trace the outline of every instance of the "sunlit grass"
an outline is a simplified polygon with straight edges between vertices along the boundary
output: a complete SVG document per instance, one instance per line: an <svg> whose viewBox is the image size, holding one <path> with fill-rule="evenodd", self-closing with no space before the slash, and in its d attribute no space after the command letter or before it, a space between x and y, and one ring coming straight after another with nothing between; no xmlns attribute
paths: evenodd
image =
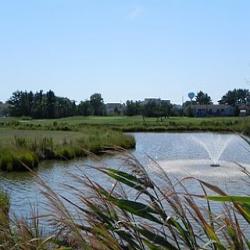
<svg viewBox="0 0 250 250"><path fill-rule="evenodd" d="M74 117L70 117L58 119L30 120L23 120L20 118L0 118L0 125L9 127L10 126L20 128L24 128L58 130L80 130L87 126L91 126L106 127L118 130L127 131L226 131L230 131L250 133L250 117L222 117L200 118L178 117L171 117L166 119L148 118L144 118L141 116L135 116L131 117L125 116L90 116L88 117L76 116Z"/></svg>
<svg viewBox="0 0 250 250"><path fill-rule="evenodd" d="M135 148L135 140L132 136L126 135L120 132L107 129L99 129L91 127L86 127L77 132L69 131L32 130L21 130L6 128L0 128L0 169L8 171L17 170L25 170L27 166L31 168L37 167L39 160L56 159L67 160L88 155L89 152L97 154L102 153L102 151L109 147L121 147L126 149Z"/></svg>

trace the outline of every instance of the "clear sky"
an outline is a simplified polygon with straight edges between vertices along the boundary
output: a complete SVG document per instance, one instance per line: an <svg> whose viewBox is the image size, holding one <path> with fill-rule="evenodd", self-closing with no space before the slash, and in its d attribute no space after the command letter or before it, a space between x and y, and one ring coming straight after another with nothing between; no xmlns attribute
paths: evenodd
<svg viewBox="0 0 250 250"><path fill-rule="evenodd" d="M146 97L158 97L172 100L172 102L181 103L183 95L186 100L187 92L203 90L210 95L215 102L229 89L238 88L248 88L250 84L246 82L250 77L250 0L234 0L56 0L1 0L0 8L0 100L6 101L14 90L54 90L58 96L66 96L77 101L87 99L93 92L101 92L106 102L117 102L129 99L142 99Z"/></svg>

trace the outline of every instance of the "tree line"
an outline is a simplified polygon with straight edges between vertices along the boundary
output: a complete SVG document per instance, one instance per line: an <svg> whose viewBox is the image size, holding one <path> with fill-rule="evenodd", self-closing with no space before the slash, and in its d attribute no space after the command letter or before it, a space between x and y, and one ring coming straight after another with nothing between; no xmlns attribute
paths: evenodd
<svg viewBox="0 0 250 250"><path fill-rule="evenodd" d="M170 116L170 115L174 115L174 105L172 105L169 101L161 100L152 100L154 99L147 101L146 103L141 101L128 101L126 102L125 111L125 115L129 116L140 115L144 116L145 117L151 117L166 118Z"/></svg>
<svg viewBox="0 0 250 250"><path fill-rule="evenodd" d="M226 104L235 107L239 105L246 104L250 102L250 93L248 89L235 89L233 90L229 90L226 94L222 96L221 100L218 101L220 105L221 104ZM195 97L195 100L191 102L194 104L206 105L213 104L211 97L206 93L202 92L204 91L199 91ZM189 103L189 102L190 101L186 102Z"/></svg>
<svg viewBox="0 0 250 250"><path fill-rule="evenodd" d="M100 94L93 94L90 98L90 100L83 101L78 105L76 105L76 102L64 97L59 97L51 90L45 93L41 89L41 91L34 93L31 90L30 92L24 91L18 91L14 92L8 102L10 104L9 111L10 116L28 116L34 118L38 118L42 119L45 118L51 119L52 118L58 118L71 116L78 115L105 115L105 108L103 100Z"/></svg>
<svg viewBox="0 0 250 250"><path fill-rule="evenodd" d="M46 119L66 117L77 115L87 116L92 115L102 116L107 114L106 108L102 97L100 93L92 94L89 99L82 101L78 104L74 101L64 97L59 97L51 90L44 92L41 90L37 92L17 91L13 93L7 103L10 105L8 112L10 116L26 116L38 119L48 118ZM122 111L115 108L114 113L117 114L123 114L128 116L141 115L144 117L151 117L166 118L173 115L181 115L184 109L190 105L190 101L185 102L182 107L177 108L177 105L173 105L168 101L157 99L151 99L146 102L129 100L122 106L123 110ZM243 104L250 104L250 94L248 89L235 89L229 91L223 96L219 102L221 104L226 104L237 107ZM213 103L211 97L206 93L199 91L192 102L192 104L208 105Z"/></svg>

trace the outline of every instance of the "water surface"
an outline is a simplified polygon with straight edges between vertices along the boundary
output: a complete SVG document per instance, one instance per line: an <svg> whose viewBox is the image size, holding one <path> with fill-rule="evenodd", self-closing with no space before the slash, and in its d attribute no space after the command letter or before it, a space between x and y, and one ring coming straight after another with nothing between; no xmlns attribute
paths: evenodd
<svg viewBox="0 0 250 250"><path fill-rule="evenodd" d="M178 178L189 175L195 175L225 188L229 193L246 194L248 190L244 180L245 177L241 174L240 169L235 163L239 163L249 168L250 160L250 148L248 144L237 135L202 133L133 133L136 139L137 146L135 150L131 151L147 168L153 177L156 171L150 158L159 162L165 170L172 176ZM105 164L111 167L121 167L121 162L114 157L106 156L97 161L86 159L76 160L67 162L57 161L50 161L42 162L37 170L37 174L54 190L65 196L69 196L64 184L77 185L69 174L86 174L103 185L112 187L112 182L108 179L103 177L85 166L87 164L101 165ZM30 207L31 204L36 205L43 211L46 206L44 203L44 198L40 192L40 188L36 181L36 178L27 173L6 173L0 172L0 187L4 188L11 196L11 211L18 215L29 215ZM209 166L210 156L203 146L197 140L207 143L211 151L218 151L218 143L227 142L225 149L220 158L223 164L221 168L212 168ZM197 184L191 182L187 183L192 192L197 192ZM217 144L213 144L215 140Z"/></svg>

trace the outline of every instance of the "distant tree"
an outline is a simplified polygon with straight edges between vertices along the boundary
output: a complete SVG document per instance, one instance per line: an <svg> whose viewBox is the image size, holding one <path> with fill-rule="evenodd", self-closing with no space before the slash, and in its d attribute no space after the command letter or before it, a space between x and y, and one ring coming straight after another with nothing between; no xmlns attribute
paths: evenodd
<svg viewBox="0 0 250 250"><path fill-rule="evenodd" d="M183 107L184 109L188 107L189 106L191 106L191 101L187 101L183 103ZM194 105L198 103L194 100L193 102L192 100L192 105Z"/></svg>
<svg viewBox="0 0 250 250"><path fill-rule="evenodd" d="M192 101L185 101L187 102L183 103L183 113L189 117L193 117L194 116L192 108L192 105L196 105L198 103L195 101L190 102Z"/></svg>
<svg viewBox="0 0 250 250"><path fill-rule="evenodd" d="M46 118L55 118L55 114L56 102L56 97L53 91L51 90L49 90L46 94Z"/></svg>
<svg viewBox="0 0 250 250"><path fill-rule="evenodd" d="M78 106L78 111L79 115L88 116L93 114L93 110L91 104L89 100L84 100L86 101L81 101L79 105Z"/></svg>
<svg viewBox="0 0 250 250"><path fill-rule="evenodd" d="M211 98L208 94L201 91L199 91L196 96L196 99L195 100L197 104L205 105L212 104L212 102Z"/></svg>
<svg viewBox="0 0 250 250"><path fill-rule="evenodd" d="M184 114L183 112L184 110L183 111L183 106L175 104L173 104L172 106L171 104L171 109L170 114L174 116L180 116Z"/></svg>
<svg viewBox="0 0 250 250"><path fill-rule="evenodd" d="M143 115L146 117L154 117L161 118L161 121L164 116L166 118L170 116L171 112L172 106L168 101L163 101L163 100L159 102L154 100L152 100L144 104L143 111Z"/></svg>
<svg viewBox="0 0 250 250"><path fill-rule="evenodd" d="M160 115L160 105L157 105L156 101L152 100L153 101L148 101L145 105L144 103L143 110L143 115L146 117L159 117Z"/></svg>
<svg viewBox="0 0 250 250"><path fill-rule="evenodd" d="M56 118L75 115L77 112L77 108L75 102L68 99L69 98L64 98L55 96L54 92L50 90L45 94L42 90L36 93L24 91L26 92L18 91L14 92L8 102L11 106L10 107L10 115L15 116L29 116L33 118Z"/></svg>
<svg viewBox="0 0 250 250"><path fill-rule="evenodd" d="M114 108L114 114L119 115L121 114L121 112L117 106Z"/></svg>
<svg viewBox="0 0 250 250"><path fill-rule="evenodd" d="M45 104L43 92L41 89L40 91L35 93L33 96L33 103L31 111L31 117L36 118L44 118L45 116Z"/></svg>
<svg viewBox="0 0 250 250"><path fill-rule="evenodd" d="M62 97L58 97L56 98L55 113L55 117L57 118L71 116L75 115L79 112L77 112L77 107L75 103L75 101L72 101L67 98Z"/></svg>
<svg viewBox="0 0 250 250"><path fill-rule="evenodd" d="M92 95L91 95L90 99L90 103L93 110L93 114L96 115L104 115L105 111L105 108L103 99L101 95L102 94L96 93Z"/></svg>
<svg viewBox="0 0 250 250"><path fill-rule="evenodd" d="M161 117L165 117L166 118L170 116L171 114L172 108L173 110L173 105L167 101L161 101L160 106L160 113Z"/></svg>
<svg viewBox="0 0 250 250"><path fill-rule="evenodd" d="M25 91L26 92L19 91L17 91L13 93L11 97L8 101L8 102L11 106L10 110L10 114L13 116L28 116L29 114L30 109L30 105L28 97L28 93Z"/></svg>
<svg viewBox="0 0 250 250"><path fill-rule="evenodd" d="M226 104L230 105L235 106L242 104L244 104L248 103L250 94L248 89L234 89L229 91L223 96L219 102L221 104Z"/></svg>
<svg viewBox="0 0 250 250"><path fill-rule="evenodd" d="M139 101L135 101L129 100L126 102L125 113L125 114L129 116L133 116L142 114L142 103Z"/></svg>

